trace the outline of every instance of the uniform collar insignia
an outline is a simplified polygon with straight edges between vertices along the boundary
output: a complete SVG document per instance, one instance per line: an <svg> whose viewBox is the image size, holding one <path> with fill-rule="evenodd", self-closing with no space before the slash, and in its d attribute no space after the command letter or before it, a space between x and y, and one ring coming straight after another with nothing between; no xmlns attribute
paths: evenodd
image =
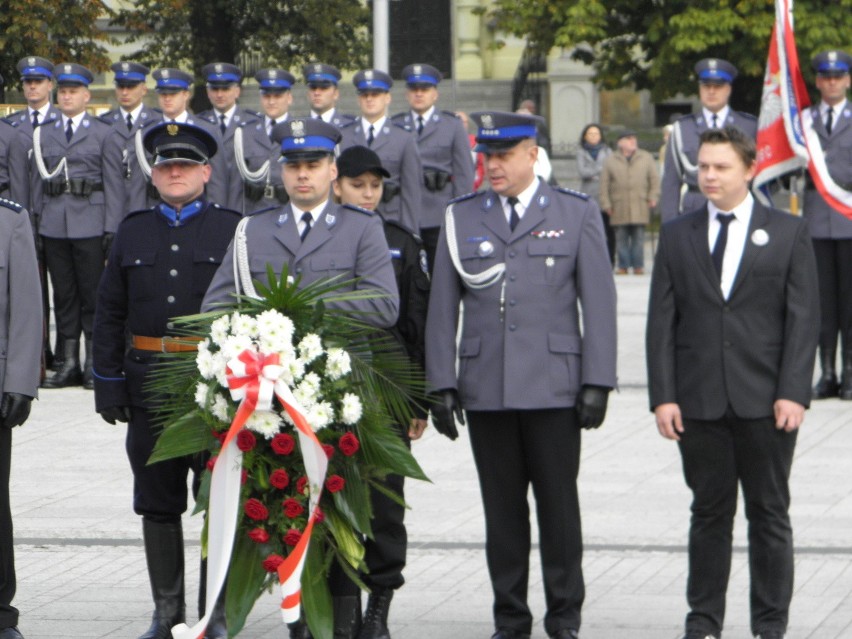
<svg viewBox="0 0 852 639"><path fill-rule="evenodd" d="M327 226L332 227L336 222L336 216L333 214L327 214L325 217Z"/></svg>
<svg viewBox="0 0 852 639"><path fill-rule="evenodd" d="M289 217L289 214L285 212L285 213L280 214L277 221L277 224L279 227L286 223Z"/></svg>

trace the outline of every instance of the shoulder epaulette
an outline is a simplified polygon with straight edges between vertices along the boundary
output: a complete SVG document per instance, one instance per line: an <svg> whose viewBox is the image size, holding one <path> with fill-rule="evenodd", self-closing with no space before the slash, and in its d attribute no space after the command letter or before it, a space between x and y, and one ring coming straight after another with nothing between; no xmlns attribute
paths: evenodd
<svg viewBox="0 0 852 639"><path fill-rule="evenodd" d="M391 124L409 133L411 132L410 125L406 126L404 122L391 119Z"/></svg>
<svg viewBox="0 0 852 639"><path fill-rule="evenodd" d="M263 116L260 112L250 109L244 108L240 108L243 112L258 118Z"/></svg>
<svg viewBox="0 0 852 639"><path fill-rule="evenodd" d="M216 203L211 203L211 207L226 213L232 213L242 217L242 215L240 212L220 205Z"/></svg>
<svg viewBox="0 0 852 639"><path fill-rule="evenodd" d="M555 190L578 198L584 200L588 200L591 198L588 194L565 187L557 186L551 188Z"/></svg>
<svg viewBox="0 0 852 639"><path fill-rule="evenodd" d="M374 215L374 211L372 211L350 204L343 204L342 206L347 209L348 209L370 216Z"/></svg>
<svg viewBox="0 0 852 639"><path fill-rule="evenodd" d="M447 110L441 110L441 113L445 115L450 116L454 118L459 119L459 116L455 112Z"/></svg>
<svg viewBox="0 0 852 639"><path fill-rule="evenodd" d="M0 118L0 122L2 122L14 128L18 126L18 123L7 119L5 118Z"/></svg>
<svg viewBox="0 0 852 639"><path fill-rule="evenodd" d="M141 215L139 214L145 213L156 212L157 206L148 208L135 210L130 212L124 217L123 223L130 218L134 216Z"/></svg>
<svg viewBox="0 0 852 639"><path fill-rule="evenodd" d="M391 116L391 118L390 119L395 121L398 120L404 119L406 115L408 115L409 114L405 112L401 112Z"/></svg>
<svg viewBox="0 0 852 639"><path fill-rule="evenodd" d="M476 191L470 193L459 196L450 200L448 203L452 204L470 199L474 197L480 193Z"/></svg>
<svg viewBox="0 0 852 639"><path fill-rule="evenodd" d="M13 211L19 214L24 208L22 205L16 202L0 197L0 205Z"/></svg>
<svg viewBox="0 0 852 639"><path fill-rule="evenodd" d="M252 217L275 210L282 208L279 206L269 206L264 208L249 212L244 215L247 217Z"/></svg>
<svg viewBox="0 0 852 639"><path fill-rule="evenodd" d="M339 127L341 129L347 128L353 125L356 121L357 120L354 119L350 120L341 120Z"/></svg>
<svg viewBox="0 0 852 639"><path fill-rule="evenodd" d="M739 116L745 118L745 119L754 120L756 121L758 118L754 115L750 113L739 111L734 112Z"/></svg>

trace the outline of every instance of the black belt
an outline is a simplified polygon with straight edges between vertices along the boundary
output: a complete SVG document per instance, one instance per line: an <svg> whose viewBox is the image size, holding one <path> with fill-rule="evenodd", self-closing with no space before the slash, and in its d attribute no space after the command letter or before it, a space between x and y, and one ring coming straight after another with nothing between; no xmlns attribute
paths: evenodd
<svg viewBox="0 0 852 639"><path fill-rule="evenodd" d="M79 197L87 197L94 192L103 191L104 188L102 183L98 183L83 179L61 179L57 180L44 181L42 184L43 193L50 196L57 196L66 193Z"/></svg>
<svg viewBox="0 0 852 639"><path fill-rule="evenodd" d="M399 185L394 184L385 182L381 199L382 203L389 203L393 198L400 194L401 190Z"/></svg>
<svg viewBox="0 0 852 639"><path fill-rule="evenodd" d="M263 198L271 200L276 200L283 205L290 201L284 185L260 184L244 181L244 192L245 196L249 201L256 202Z"/></svg>

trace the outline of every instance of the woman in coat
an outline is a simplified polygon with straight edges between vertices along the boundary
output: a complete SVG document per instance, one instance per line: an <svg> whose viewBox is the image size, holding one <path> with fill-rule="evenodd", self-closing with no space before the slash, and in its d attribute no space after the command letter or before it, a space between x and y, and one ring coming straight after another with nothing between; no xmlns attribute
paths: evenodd
<svg viewBox="0 0 852 639"><path fill-rule="evenodd" d="M602 128L597 123L591 123L585 126L581 134L577 157L578 172L582 180L581 190L600 204L599 196L600 182L600 176L604 162L612 153L603 136ZM615 254L615 237L614 230L611 225L609 215L602 211L602 218L606 235L607 246L611 261L614 266Z"/></svg>

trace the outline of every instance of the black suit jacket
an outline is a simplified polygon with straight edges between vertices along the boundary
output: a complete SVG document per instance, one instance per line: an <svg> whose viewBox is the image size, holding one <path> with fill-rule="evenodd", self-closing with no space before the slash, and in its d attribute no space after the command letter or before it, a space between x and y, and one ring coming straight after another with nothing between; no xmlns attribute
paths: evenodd
<svg viewBox="0 0 852 639"><path fill-rule="evenodd" d="M729 405L739 418L752 419L772 416L775 399L788 399L808 407L819 326L818 287L815 260L806 224L803 219L755 203L741 262L728 300L724 300L708 246L708 212L706 207L663 224L653 270L646 340L649 389L651 408L670 402L678 403L684 418L713 420L721 418ZM769 240L760 246L761 235Z"/></svg>

